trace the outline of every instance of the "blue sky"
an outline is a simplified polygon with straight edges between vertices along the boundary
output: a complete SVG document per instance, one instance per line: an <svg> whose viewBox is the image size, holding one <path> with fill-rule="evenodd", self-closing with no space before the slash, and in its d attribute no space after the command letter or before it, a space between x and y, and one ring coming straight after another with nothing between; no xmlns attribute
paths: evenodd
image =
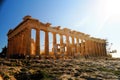
<svg viewBox="0 0 120 80"><path fill-rule="evenodd" d="M79 31L89 34L94 37L103 38L107 39L109 41L107 42L113 43L112 49L117 49L118 53L114 54L114 56L120 56L119 52L120 48L119 46L120 44L120 37L119 39L120 29L120 5L119 7L120 1L118 0L5 0L1 8L0 9L0 52L2 47L3 48L6 44L7 46L7 35L6 35L9 29L14 28L21 22L23 17L26 15L30 15L34 18L36 18L40 21L45 23L48 22L52 23L53 26L61 26L61 28L67 27L68 28Z"/></svg>

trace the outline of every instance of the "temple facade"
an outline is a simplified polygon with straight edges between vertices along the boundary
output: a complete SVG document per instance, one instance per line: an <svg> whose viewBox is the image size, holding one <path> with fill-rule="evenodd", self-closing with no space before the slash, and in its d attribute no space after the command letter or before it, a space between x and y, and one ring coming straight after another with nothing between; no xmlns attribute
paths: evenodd
<svg viewBox="0 0 120 80"><path fill-rule="evenodd" d="M43 23L38 20L33 18L30 16L25 16L23 19L23 20L18 26L13 29L10 29L7 35L8 37L8 45L7 56L10 57L16 56L33 57L47 57L60 58L60 57L64 58L84 56L96 57L103 56L107 56L106 49L106 41L105 39L95 38L90 36L90 35L80 32L68 29L69 28L65 28L61 29L60 26L54 27L52 27L50 23ZM44 36L44 41L43 41L45 45L44 46L44 52L42 53L40 45L40 41L42 40L40 36L40 31L44 31L45 35ZM33 29L37 32L35 34L36 36L35 39L36 37L35 42L31 37L31 30ZM53 41L52 42L52 46L49 46L49 40L50 38L49 33L52 33L52 37L51 37ZM59 35L60 37L60 43L57 43L57 36L55 35ZM64 43L63 39L64 40L63 36L65 36L66 39ZM49 47L52 47L52 51L49 50ZM70 40L71 37L71 42Z"/></svg>

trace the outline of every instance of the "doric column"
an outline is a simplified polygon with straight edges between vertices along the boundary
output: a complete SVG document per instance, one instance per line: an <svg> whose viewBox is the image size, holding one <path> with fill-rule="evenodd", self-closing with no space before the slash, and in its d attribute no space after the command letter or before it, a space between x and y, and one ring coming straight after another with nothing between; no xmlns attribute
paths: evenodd
<svg viewBox="0 0 120 80"><path fill-rule="evenodd" d="M21 32L20 37L20 42L21 42L20 46L20 50L19 51L22 56L23 52L22 54L23 50L23 32Z"/></svg>
<svg viewBox="0 0 120 80"><path fill-rule="evenodd" d="M19 44L19 52L18 50L19 54L21 54L21 46L23 42L22 41L22 36L20 32L19 37L19 43L21 42L21 44Z"/></svg>
<svg viewBox="0 0 120 80"><path fill-rule="evenodd" d="M56 33L53 33L53 46L57 45L56 44Z"/></svg>
<svg viewBox="0 0 120 80"><path fill-rule="evenodd" d="M102 54L101 47L101 42L99 42L99 56L103 56L100 54Z"/></svg>
<svg viewBox="0 0 120 80"><path fill-rule="evenodd" d="M18 45L17 50L18 54L20 55L19 51L20 49L20 44L16 44ZM18 38L16 39L18 39L17 43L21 43L20 42L19 40L20 40L19 36L21 35L19 34L18 33Z"/></svg>
<svg viewBox="0 0 120 80"><path fill-rule="evenodd" d="M14 54L13 53L13 38L11 38L10 41L10 55Z"/></svg>
<svg viewBox="0 0 120 80"><path fill-rule="evenodd" d="M63 54L65 50L64 51L63 39L63 35L60 34L60 53Z"/></svg>
<svg viewBox="0 0 120 80"><path fill-rule="evenodd" d="M100 45L101 51L101 56L103 56L103 46L101 41Z"/></svg>
<svg viewBox="0 0 120 80"><path fill-rule="evenodd" d="M99 56L101 56L101 43L99 41L98 44Z"/></svg>
<svg viewBox="0 0 120 80"><path fill-rule="evenodd" d="M14 48L13 38L11 38L11 45L10 43L11 47L10 49L12 50L10 50L11 56L13 53L13 46Z"/></svg>
<svg viewBox="0 0 120 80"><path fill-rule="evenodd" d="M55 57L57 53L57 49L56 38L56 33L53 33L53 53Z"/></svg>
<svg viewBox="0 0 120 80"><path fill-rule="evenodd" d="M15 37L13 37L13 54L15 54L15 46L16 48L15 43L16 45Z"/></svg>
<svg viewBox="0 0 120 80"><path fill-rule="evenodd" d="M79 50L79 38L75 38L77 39L77 54L80 53Z"/></svg>
<svg viewBox="0 0 120 80"><path fill-rule="evenodd" d="M70 36L66 35L66 43L67 51L67 55L71 54L69 52L69 37Z"/></svg>
<svg viewBox="0 0 120 80"><path fill-rule="evenodd" d="M99 47L99 42L95 43L97 44L97 54L99 57L100 52Z"/></svg>
<svg viewBox="0 0 120 80"><path fill-rule="evenodd" d="M104 47L104 56L107 56L106 47L106 42L103 43Z"/></svg>
<svg viewBox="0 0 120 80"><path fill-rule="evenodd" d="M81 55L85 56L84 55L84 52L85 48L84 47L84 43L82 39L81 42Z"/></svg>
<svg viewBox="0 0 120 80"><path fill-rule="evenodd" d="M27 29L27 34L26 32L27 37L26 37L27 39L26 43L27 45L26 50L26 54L30 56L31 52L31 29Z"/></svg>
<svg viewBox="0 0 120 80"><path fill-rule="evenodd" d="M100 47L100 56L102 56L103 52L103 47L101 41L99 45Z"/></svg>
<svg viewBox="0 0 120 80"><path fill-rule="evenodd" d="M13 53L16 54L16 37L14 36L13 42L14 44Z"/></svg>
<svg viewBox="0 0 120 80"><path fill-rule="evenodd" d="M45 53L47 57L49 54L49 38L48 33L49 32L45 31Z"/></svg>
<svg viewBox="0 0 120 80"><path fill-rule="evenodd" d="M92 49L91 47L92 51L92 56L95 56L95 49L94 44L94 40L92 40Z"/></svg>
<svg viewBox="0 0 120 80"><path fill-rule="evenodd" d="M85 55L89 54L88 53L88 43L86 39L85 41Z"/></svg>
<svg viewBox="0 0 120 80"><path fill-rule="evenodd" d="M90 47L90 42L87 38L86 42L87 46L86 44L86 55L90 56L90 49L91 45Z"/></svg>
<svg viewBox="0 0 120 80"><path fill-rule="evenodd" d="M97 56L97 41L95 39L94 44L94 51L96 58Z"/></svg>
<svg viewBox="0 0 120 80"><path fill-rule="evenodd" d="M104 50L105 46L104 48L104 43L100 44L102 45L102 56L104 56L105 52L105 48Z"/></svg>
<svg viewBox="0 0 120 80"><path fill-rule="evenodd" d="M75 54L75 44L74 37L72 37L72 56L76 55Z"/></svg>
<svg viewBox="0 0 120 80"><path fill-rule="evenodd" d="M24 31L23 34L22 47L21 52L25 57L27 50L26 52L27 47L26 49L27 45L27 38L26 40L27 36L27 33L26 35L27 31Z"/></svg>
<svg viewBox="0 0 120 80"><path fill-rule="evenodd" d="M23 41L22 33L20 33L19 38L19 42L21 42L21 44L19 46L19 54L21 54L21 52Z"/></svg>
<svg viewBox="0 0 120 80"><path fill-rule="evenodd" d="M36 56L40 56L40 32L37 28L36 33Z"/></svg>
<svg viewBox="0 0 120 80"><path fill-rule="evenodd" d="M98 58L99 56L99 50L98 45L99 47L98 42L97 40L96 45L96 53Z"/></svg>
<svg viewBox="0 0 120 80"><path fill-rule="evenodd" d="M19 51L19 47L17 46L19 46L18 42L19 44L18 39L19 41L18 36L17 34L16 39L16 44L17 42L16 47L16 52L19 56L18 49Z"/></svg>
<svg viewBox="0 0 120 80"><path fill-rule="evenodd" d="M74 37L72 37L72 44L75 45Z"/></svg>
<svg viewBox="0 0 120 80"><path fill-rule="evenodd" d="M89 41L89 56L92 56L92 47L91 38Z"/></svg>

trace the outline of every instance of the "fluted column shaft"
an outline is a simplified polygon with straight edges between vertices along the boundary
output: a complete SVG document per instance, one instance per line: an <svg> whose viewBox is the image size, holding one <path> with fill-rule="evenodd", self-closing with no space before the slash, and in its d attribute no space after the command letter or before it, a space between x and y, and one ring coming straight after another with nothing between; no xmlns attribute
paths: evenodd
<svg viewBox="0 0 120 80"><path fill-rule="evenodd" d="M57 45L56 44L56 33L53 33L53 46Z"/></svg>
<svg viewBox="0 0 120 80"><path fill-rule="evenodd" d="M85 44L85 55L88 55L88 41L86 39Z"/></svg>
<svg viewBox="0 0 120 80"><path fill-rule="evenodd" d="M66 43L67 51L67 55L69 55L69 37L70 36L66 35Z"/></svg>
<svg viewBox="0 0 120 80"><path fill-rule="evenodd" d="M16 52L19 56L18 52L19 53L18 51L19 47L19 41L18 36L20 35L17 35L16 38L16 44L17 42L16 47Z"/></svg>
<svg viewBox="0 0 120 80"><path fill-rule="evenodd" d="M104 56L107 56L106 47L106 43L104 43Z"/></svg>
<svg viewBox="0 0 120 80"><path fill-rule="evenodd" d="M29 55L31 54L31 29L27 29L27 43L26 54Z"/></svg>
<svg viewBox="0 0 120 80"><path fill-rule="evenodd" d="M26 52L27 48L27 33L26 35L27 31L26 29L23 33L23 40L21 53L24 55L28 54L26 53L27 51Z"/></svg>
<svg viewBox="0 0 120 80"><path fill-rule="evenodd" d="M40 31L38 30L36 30L36 55L39 56L40 56Z"/></svg>
<svg viewBox="0 0 120 80"><path fill-rule="evenodd" d="M99 47L99 42L97 42L97 46L98 52L98 56L100 56L100 47L99 49L100 45Z"/></svg>
<svg viewBox="0 0 120 80"><path fill-rule="evenodd" d="M91 47L92 56L94 56L94 41L92 39L91 44L92 44Z"/></svg>
<svg viewBox="0 0 120 80"><path fill-rule="evenodd" d="M74 56L75 54L75 44L74 37L72 37L72 54L70 55Z"/></svg>
<svg viewBox="0 0 120 80"><path fill-rule="evenodd" d="M91 45L90 47L90 42L91 41L87 40L87 55L90 56L90 49Z"/></svg>
<svg viewBox="0 0 120 80"><path fill-rule="evenodd" d="M57 51L57 47L56 40L56 33L53 33L53 53L56 58Z"/></svg>
<svg viewBox="0 0 120 80"><path fill-rule="evenodd" d="M48 31L45 31L45 53L47 57L49 54L49 40Z"/></svg>
<svg viewBox="0 0 120 80"><path fill-rule="evenodd" d="M84 44L83 40L81 40L81 41L81 54L84 55L84 49L85 51Z"/></svg>
<svg viewBox="0 0 120 80"><path fill-rule="evenodd" d="M64 51L63 39L63 35L60 34L60 53L63 54L65 50Z"/></svg>
<svg viewBox="0 0 120 80"><path fill-rule="evenodd" d="M104 47L102 42L101 44L102 52L101 56L103 56L104 52Z"/></svg>
<svg viewBox="0 0 120 80"><path fill-rule="evenodd" d="M19 42L21 42L21 43L19 47L20 49L19 50L19 54L21 54L21 52L23 45L22 47L23 41L23 36L21 32L20 34L19 38Z"/></svg>
<svg viewBox="0 0 120 80"><path fill-rule="evenodd" d="M92 56L92 44L90 39L89 42L89 55Z"/></svg>
<svg viewBox="0 0 120 80"><path fill-rule="evenodd" d="M94 45L94 49L96 58L97 56L98 51L97 48L97 42L95 40Z"/></svg>
<svg viewBox="0 0 120 80"><path fill-rule="evenodd" d="M77 37L77 53L79 53L79 39Z"/></svg>
<svg viewBox="0 0 120 80"><path fill-rule="evenodd" d="M102 57L103 53L103 48L102 43L98 44L100 45L100 52L101 52L100 54Z"/></svg>

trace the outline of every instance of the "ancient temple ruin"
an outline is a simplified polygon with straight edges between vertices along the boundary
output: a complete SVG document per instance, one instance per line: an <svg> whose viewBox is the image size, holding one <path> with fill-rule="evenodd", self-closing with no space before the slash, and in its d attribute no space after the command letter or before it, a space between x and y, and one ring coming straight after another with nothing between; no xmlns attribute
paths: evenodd
<svg viewBox="0 0 120 80"><path fill-rule="evenodd" d="M8 45L7 56L10 57L14 56L15 55L21 56L34 57L48 57L58 58L63 57L67 58L72 57L87 56L94 57L105 56L107 55L106 50L106 40L104 39L95 38L90 36L90 35L80 32L68 29L69 28L65 28L61 29L60 26L54 27L52 27L50 23L43 23L38 20L33 18L30 16L25 16L23 19L23 20L18 26L13 29L10 29L7 35L8 37ZM40 42L41 38L40 35L40 31L44 31L45 33L44 45L45 43L44 49L44 53L41 52ZM50 53L49 48L49 33L52 33L53 38L52 36L51 38L53 39L52 46L52 50ZM31 37L31 31L32 29L36 30L36 40L34 41ZM57 33L60 37L60 43L57 43L57 36L56 38ZM65 42L63 42L63 36L67 37L66 38ZM71 41L70 43L70 39L71 37ZM76 39L76 43L75 41Z"/></svg>

